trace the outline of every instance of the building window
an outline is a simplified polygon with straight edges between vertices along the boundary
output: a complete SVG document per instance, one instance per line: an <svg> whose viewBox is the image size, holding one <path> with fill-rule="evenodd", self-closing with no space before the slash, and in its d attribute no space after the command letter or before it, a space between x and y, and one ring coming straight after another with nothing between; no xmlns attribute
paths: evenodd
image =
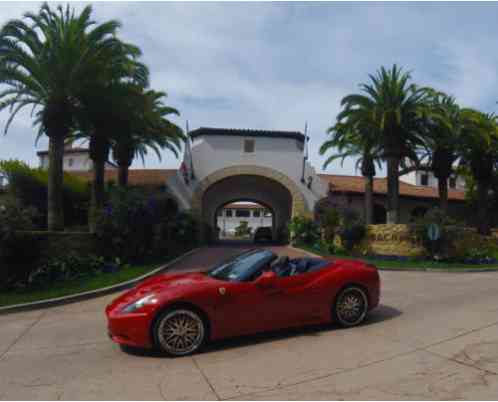
<svg viewBox="0 0 498 402"><path fill-rule="evenodd" d="M260 211L258 210L254 210L253 213L253 217L260 217Z"/></svg>
<svg viewBox="0 0 498 402"><path fill-rule="evenodd" d="M428 174L422 174L421 177L421 185L424 186L428 186L428 183L429 179Z"/></svg>
<svg viewBox="0 0 498 402"><path fill-rule="evenodd" d="M74 161L71 157L68 161L68 166L71 167L73 166Z"/></svg>
<svg viewBox="0 0 498 402"><path fill-rule="evenodd" d="M232 210L228 209L227 211L226 209L226 217L232 217L233 215Z"/></svg>
<svg viewBox="0 0 498 402"><path fill-rule="evenodd" d="M252 139L247 139L245 140L244 141L244 153L253 153L255 148L255 141Z"/></svg>
<svg viewBox="0 0 498 402"><path fill-rule="evenodd" d="M246 209L237 209L236 212L235 216L238 217L250 217L250 211Z"/></svg>
<svg viewBox="0 0 498 402"><path fill-rule="evenodd" d="M455 189L456 187L456 178L454 177L450 177L449 182L449 186L451 189Z"/></svg>

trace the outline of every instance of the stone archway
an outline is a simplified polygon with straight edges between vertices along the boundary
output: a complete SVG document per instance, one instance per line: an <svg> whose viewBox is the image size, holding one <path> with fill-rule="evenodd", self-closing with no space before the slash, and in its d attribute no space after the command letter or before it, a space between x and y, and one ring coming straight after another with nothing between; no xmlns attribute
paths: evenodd
<svg viewBox="0 0 498 402"><path fill-rule="evenodd" d="M246 165L229 167L219 170L207 176L197 186L192 197L192 210L201 223L201 240L205 240L212 232L213 217L218 207L229 200L240 199L259 201L264 204L271 205L276 212L277 225L281 230L291 217L299 215L310 215L303 195L296 184L287 176L275 170L266 167Z"/></svg>

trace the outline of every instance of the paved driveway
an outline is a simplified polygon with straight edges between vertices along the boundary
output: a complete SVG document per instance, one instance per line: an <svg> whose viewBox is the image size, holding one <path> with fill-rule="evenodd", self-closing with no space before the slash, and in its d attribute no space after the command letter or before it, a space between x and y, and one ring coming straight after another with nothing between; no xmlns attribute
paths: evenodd
<svg viewBox="0 0 498 402"><path fill-rule="evenodd" d="M39 311L0 316L0 399L433 399L497 399L498 392L498 273L457 274L382 272L383 288L382 304L364 326L350 329L323 327L220 342L192 357L170 359L148 353L136 354L125 353L107 339L103 308L114 296ZM202 269L219 259L238 252L240 248L219 247L202 250L175 267L180 270L188 266ZM286 248L274 248L279 252L287 252Z"/></svg>

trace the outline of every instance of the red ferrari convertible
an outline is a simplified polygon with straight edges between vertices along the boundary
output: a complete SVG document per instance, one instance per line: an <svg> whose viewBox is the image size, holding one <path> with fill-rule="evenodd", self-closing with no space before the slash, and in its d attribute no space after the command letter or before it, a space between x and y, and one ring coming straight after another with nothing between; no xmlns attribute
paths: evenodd
<svg viewBox="0 0 498 402"><path fill-rule="evenodd" d="M114 300L106 309L109 334L112 340L120 344L139 347L154 347L174 356L187 355L200 349L205 341L305 325L332 322L348 327L360 324L365 318L367 312L378 305L380 294L380 279L376 268L361 261L347 260L332 260L320 258L299 258L277 257L272 251L260 249L246 252L221 263L206 272L163 274L151 278Z"/></svg>

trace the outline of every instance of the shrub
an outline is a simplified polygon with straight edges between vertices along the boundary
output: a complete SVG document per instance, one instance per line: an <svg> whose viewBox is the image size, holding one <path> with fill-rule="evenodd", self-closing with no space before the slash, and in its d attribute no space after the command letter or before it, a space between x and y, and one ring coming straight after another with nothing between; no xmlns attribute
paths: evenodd
<svg viewBox="0 0 498 402"><path fill-rule="evenodd" d="M451 255L454 241L460 235L461 229L456 226L455 227L456 221L448 216L438 207L435 207L430 210L421 218L416 221L415 229L417 237L421 239L427 254L433 257L438 256L442 258L447 258ZM439 239L434 241L430 240L428 236L428 229L431 224L435 224L439 226L441 230L441 234Z"/></svg>
<svg viewBox="0 0 498 402"><path fill-rule="evenodd" d="M483 263L493 261L498 261L498 246L497 239L492 237L484 237L471 230L465 230L455 235L451 243L450 253L448 257L457 261L468 263Z"/></svg>
<svg viewBox="0 0 498 402"><path fill-rule="evenodd" d="M111 260L118 256L127 262L143 260L152 249L154 237L154 226L157 221L157 216L153 199L144 197L137 189L128 189L116 188L111 190L108 204L103 211L98 213L96 234L100 242L101 253L107 260Z"/></svg>
<svg viewBox="0 0 498 402"><path fill-rule="evenodd" d="M39 212L36 221L34 222L36 226L42 228L46 226L47 204L47 193L48 171L40 168L31 168L26 164L17 160L0 161L0 170L7 178L9 184L8 190L11 195L18 200L25 206L29 206L34 208ZM71 174L64 173L62 194L63 198L63 206L66 226L81 225L86 225L87 221L89 198L89 187L86 182Z"/></svg>
<svg viewBox="0 0 498 402"><path fill-rule="evenodd" d="M36 211L32 208L24 208L14 201L10 200L5 200L0 207L0 287L7 288L20 284L26 283L31 272L35 269L40 257L41 250L39 242L35 240L27 233L21 231L33 229L33 222L36 216Z"/></svg>
<svg viewBox="0 0 498 402"><path fill-rule="evenodd" d="M98 257L93 255L81 256L74 254L68 254L52 258L42 264L29 275L29 285L35 287L40 287L48 285L54 282L74 279L86 276L96 275L102 272L106 266L103 257Z"/></svg>
<svg viewBox="0 0 498 402"><path fill-rule="evenodd" d="M335 237L338 231L340 223L340 215L338 210L334 208L329 208L324 211L321 217L320 224L322 230L323 236L323 242L326 250L330 253L334 253L336 247L334 243Z"/></svg>
<svg viewBox="0 0 498 402"><path fill-rule="evenodd" d="M320 234L318 225L311 219L303 216L296 216L291 219L289 226L289 230L292 242L308 244L313 244L317 242L320 238Z"/></svg>
<svg viewBox="0 0 498 402"><path fill-rule="evenodd" d="M343 211L341 219L341 227L339 233L343 247L349 252L351 252L355 246L359 244L362 241L366 234L366 229L365 225L356 211L349 209Z"/></svg>
<svg viewBox="0 0 498 402"><path fill-rule="evenodd" d="M169 219L167 227L170 239L187 247L195 245L197 243L198 235L198 228L199 226L197 221L191 213L185 212L178 212L173 218Z"/></svg>
<svg viewBox="0 0 498 402"><path fill-rule="evenodd" d="M253 229L249 226L247 221L241 221L239 225L235 229L235 235L239 237L247 236L251 234L252 230Z"/></svg>

